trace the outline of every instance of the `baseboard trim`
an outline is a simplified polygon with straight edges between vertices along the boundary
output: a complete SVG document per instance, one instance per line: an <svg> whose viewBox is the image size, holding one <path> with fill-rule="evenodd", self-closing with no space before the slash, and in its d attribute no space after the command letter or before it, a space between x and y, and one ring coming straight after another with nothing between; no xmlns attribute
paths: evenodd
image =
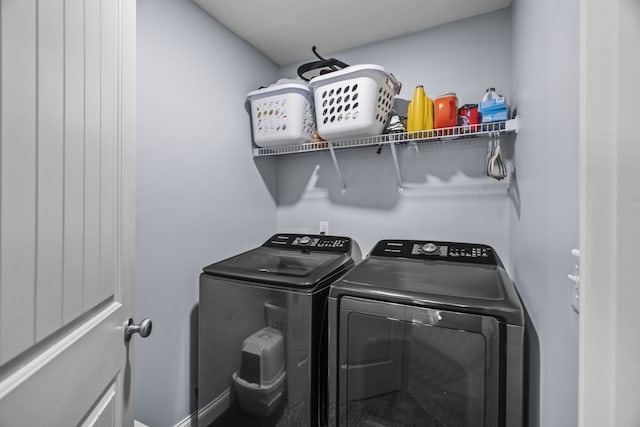
<svg viewBox="0 0 640 427"><path fill-rule="evenodd" d="M175 427L198 427L197 415L195 411L177 424L176 423Z"/></svg>
<svg viewBox="0 0 640 427"><path fill-rule="evenodd" d="M177 427L191 427L206 426L211 423L230 407L230 389L226 389L223 393L214 400L208 404L202 409L191 414L174 426Z"/></svg>

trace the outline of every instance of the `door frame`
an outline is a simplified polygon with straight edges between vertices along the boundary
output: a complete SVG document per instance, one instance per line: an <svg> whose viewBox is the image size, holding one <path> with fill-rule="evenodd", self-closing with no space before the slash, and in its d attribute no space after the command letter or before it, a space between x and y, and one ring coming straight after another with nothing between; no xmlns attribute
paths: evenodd
<svg viewBox="0 0 640 427"><path fill-rule="evenodd" d="M596 0L583 0L580 5L580 251L581 263L580 308L579 397L579 423L580 427L620 426L637 425L640 419L640 408L637 403L640 396L640 342L638 334L637 302L640 298L637 276L637 246L640 236L640 144L637 134L638 110L635 104L640 97L640 61L636 49L640 42L640 2L636 0L614 0L607 2Z"/></svg>

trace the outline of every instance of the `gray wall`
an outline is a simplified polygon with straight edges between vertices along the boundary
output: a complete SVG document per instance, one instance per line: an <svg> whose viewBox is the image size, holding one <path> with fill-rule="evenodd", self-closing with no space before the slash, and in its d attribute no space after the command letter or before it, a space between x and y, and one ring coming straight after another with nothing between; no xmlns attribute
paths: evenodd
<svg viewBox="0 0 640 427"><path fill-rule="evenodd" d="M429 96L453 88L463 103L478 101L487 85L496 86L519 111L522 126L516 140L507 139L503 145L508 158L516 160L516 176L508 183L500 183L484 177L485 145L471 142L421 146L418 153L411 147L398 149L406 188L402 195L397 190L391 155L386 149L378 156L375 148L336 152L348 187L343 196L328 153L278 158L278 231L317 232L318 221L329 221L330 233L350 235L358 240L366 253L379 238L396 237L473 241L492 244L501 255L522 296L532 322L529 330L528 415L530 427L577 426L578 368L578 316L571 310L568 277L571 264L570 249L578 246L578 68L579 9L577 0L566 2L515 0L512 8L432 29L421 33L330 55L351 63L378 63L390 70L404 85L401 96L409 100L416 84L424 84ZM280 76L294 76L297 65L280 68Z"/></svg>
<svg viewBox="0 0 640 427"><path fill-rule="evenodd" d="M566 2L515 0L512 8L450 24L417 34L332 54L348 63L381 63L405 84L400 97L410 99L416 84L423 84L432 98L444 90L455 90L462 103L477 102L487 86L494 86L518 107L522 121L517 141L507 137L503 142L507 157L516 159L517 179L501 183L483 176L487 141L399 147L398 151L405 189L399 194L389 148L377 155L376 148L336 152L347 184L347 194L342 193L328 152L251 160L248 116L238 110L248 91L279 76L295 76L295 65L279 69L187 0L142 0L138 1L138 243L136 317L153 317L154 333L148 340L136 342L136 418L155 427L173 425L195 409L195 324L198 270L204 265L258 244L274 231L317 232L319 221L329 221L330 233L355 236L366 254L377 240L389 237L476 241L493 245L501 254L521 293L534 325L530 416L531 426L577 426L577 318L570 309L567 276L570 265L569 250L578 245L578 151L577 144L578 66L578 0Z"/></svg>
<svg viewBox="0 0 640 427"><path fill-rule="evenodd" d="M343 196L329 153L278 157L278 231L317 232L319 221L329 221L329 233L353 236L366 252L381 238L418 238L482 242L495 246L507 264L509 251L507 182L499 182L485 176L487 139L443 144L421 144L416 152L415 147L399 147L400 166L406 187L400 195L391 155L387 146L378 156L376 147L336 152L345 177L347 192ZM428 95L433 98L444 91L455 90L461 104L479 102L487 86L493 86L509 98L511 94L511 11L506 9L403 37L389 40L330 55L352 64L373 63L382 65L404 83L400 98L411 99L416 85L423 84ZM281 68L280 76L295 76L297 65ZM508 154L513 147L513 140L505 137L504 145Z"/></svg>
<svg viewBox="0 0 640 427"><path fill-rule="evenodd" d="M510 205L510 261L512 272L528 310L539 339L539 351L532 351L532 381L539 374L539 390L531 389L531 426L560 427L576 426L578 410L578 317L570 307L569 282L567 278L571 265L570 249L578 247L579 166L578 131L579 76L579 1L527 0L513 0L513 94L523 123L515 145L516 154L517 180L514 193L518 195L519 203Z"/></svg>
<svg viewBox="0 0 640 427"><path fill-rule="evenodd" d="M255 164L250 153L250 127L243 103L247 92L277 79L277 67L188 0L138 0L138 79L137 246L135 315L137 319L150 316L155 324L150 338L135 342L135 418L153 427L173 426L196 409L195 391L196 385L198 273L204 265L257 245L276 231L276 207L272 193L275 176L273 161L268 160Z"/></svg>

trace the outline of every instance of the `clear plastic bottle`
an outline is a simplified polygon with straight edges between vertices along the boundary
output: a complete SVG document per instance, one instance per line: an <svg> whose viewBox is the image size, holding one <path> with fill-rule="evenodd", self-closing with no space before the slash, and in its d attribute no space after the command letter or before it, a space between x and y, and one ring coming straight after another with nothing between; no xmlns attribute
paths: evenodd
<svg viewBox="0 0 640 427"><path fill-rule="evenodd" d="M489 87L486 91L481 101L484 102L494 99L498 99L499 95L493 87Z"/></svg>

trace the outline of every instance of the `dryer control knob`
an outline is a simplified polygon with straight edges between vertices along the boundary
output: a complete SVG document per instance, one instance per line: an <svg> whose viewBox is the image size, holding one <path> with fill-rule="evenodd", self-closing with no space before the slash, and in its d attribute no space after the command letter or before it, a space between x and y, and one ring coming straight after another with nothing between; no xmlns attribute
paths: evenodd
<svg viewBox="0 0 640 427"><path fill-rule="evenodd" d="M435 244L431 243L428 243L424 245L423 244L422 249L425 253L432 254L436 252L438 248Z"/></svg>
<svg viewBox="0 0 640 427"><path fill-rule="evenodd" d="M311 242L311 238L308 236L304 236L300 238L299 243L299 244L304 245L306 245L310 243Z"/></svg>

